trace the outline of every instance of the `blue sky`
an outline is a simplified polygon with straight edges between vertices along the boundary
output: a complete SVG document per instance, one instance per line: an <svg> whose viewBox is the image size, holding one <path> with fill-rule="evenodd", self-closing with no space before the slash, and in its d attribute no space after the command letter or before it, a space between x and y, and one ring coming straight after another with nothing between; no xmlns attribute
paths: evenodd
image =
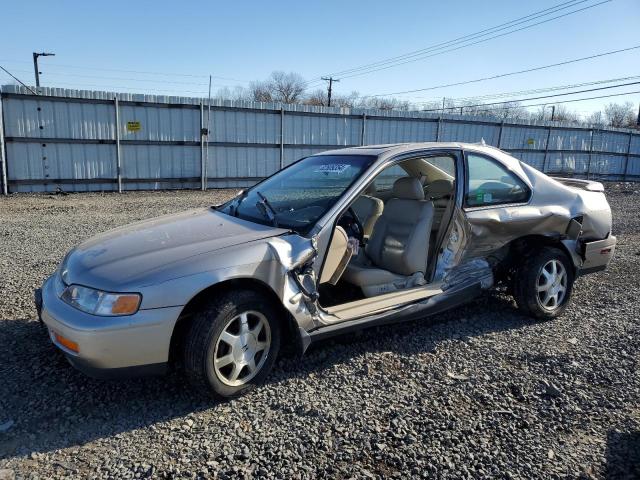
<svg viewBox="0 0 640 480"><path fill-rule="evenodd" d="M54 51L57 57L41 59L42 86L51 86L192 95L207 91L208 74L223 78L214 78L214 87L244 85L250 80L266 78L273 70L296 71L307 79L399 55L487 28L559 4L562 0L541 0L529 2L503 0L395 1L306 1L236 2L115 1L95 3L84 1L56 1L4 2L1 11L0 64L28 83L33 84L31 51ZM336 92L370 94L399 91L473 79L639 45L640 0L614 0L582 12L474 46L367 75L344 79L336 87ZM456 98L522 90L640 75L640 48L638 50L533 73L405 96L409 100L423 101L444 96ZM610 101L640 101L640 95L576 103L567 106L586 114ZM585 94L576 97L639 90L640 85ZM0 71L0 85L11 80ZM116 71L160 72L164 75ZM590 0L579 7L599 2Z"/></svg>

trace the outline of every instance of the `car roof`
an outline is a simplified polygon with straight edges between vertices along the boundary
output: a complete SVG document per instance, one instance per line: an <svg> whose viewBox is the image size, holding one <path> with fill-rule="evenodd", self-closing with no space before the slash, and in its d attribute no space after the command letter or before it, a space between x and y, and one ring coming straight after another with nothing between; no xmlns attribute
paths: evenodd
<svg viewBox="0 0 640 480"><path fill-rule="evenodd" d="M383 144L377 145L371 145L355 147L348 147L321 152L314 155L369 155L380 156L384 153L387 156L415 150L444 149L463 149L479 151L483 151L487 153L501 151L495 147L485 145L480 143L442 142L408 142L406 143Z"/></svg>

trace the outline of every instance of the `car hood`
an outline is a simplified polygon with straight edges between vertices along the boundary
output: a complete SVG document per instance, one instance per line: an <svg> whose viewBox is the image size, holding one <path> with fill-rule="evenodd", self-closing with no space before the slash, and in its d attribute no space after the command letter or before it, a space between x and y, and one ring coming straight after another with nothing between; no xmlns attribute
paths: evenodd
<svg viewBox="0 0 640 480"><path fill-rule="evenodd" d="M212 252L228 247L283 234L286 230L254 223L220 213L212 209L199 209L165 216L124 226L95 236L79 245L68 254L62 266L63 278L66 284L74 283L114 291L120 291L126 286L148 277L150 273L195 256Z"/></svg>

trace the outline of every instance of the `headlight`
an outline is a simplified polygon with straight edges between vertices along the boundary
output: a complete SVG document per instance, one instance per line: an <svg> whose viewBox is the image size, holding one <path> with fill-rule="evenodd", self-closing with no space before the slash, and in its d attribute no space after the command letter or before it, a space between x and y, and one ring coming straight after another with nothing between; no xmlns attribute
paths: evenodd
<svg viewBox="0 0 640 480"><path fill-rule="evenodd" d="M62 294L61 298L67 303L81 310L91 314L102 316L111 316L130 315L136 313L140 305L141 299L141 295L136 293L109 293L78 285L69 285Z"/></svg>

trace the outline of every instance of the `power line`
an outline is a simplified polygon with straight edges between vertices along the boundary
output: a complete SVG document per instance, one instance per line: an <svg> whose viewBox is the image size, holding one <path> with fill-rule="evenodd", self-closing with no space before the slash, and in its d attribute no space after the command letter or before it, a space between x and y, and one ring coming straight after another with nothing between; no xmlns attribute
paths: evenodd
<svg viewBox="0 0 640 480"><path fill-rule="evenodd" d="M471 105L467 105L452 107L445 107L434 109L430 109L422 110L427 112L436 111L464 108L480 107L510 103L516 103L526 101L536 100L563 96L602 90L627 86L640 84L640 82L630 82L624 84L588 89L565 93L542 96L520 99L513 99L505 101L486 103Z"/></svg>
<svg viewBox="0 0 640 480"><path fill-rule="evenodd" d="M596 4L580 9L527 26L478 41L470 43L446 50L428 55L415 59L406 61L392 65L349 75L340 78L350 78L367 74L382 70L384 70L406 64L411 63L447 53L465 48L482 43L486 42L490 40L508 35L552 21L560 18L565 17L602 4L613 0L604 0Z"/></svg>
<svg viewBox="0 0 640 480"><path fill-rule="evenodd" d="M38 93L32 89L15 76L10 72L6 69L0 65L0 69L1 69L19 83L26 88L32 93L36 95L38 95Z"/></svg>
<svg viewBox="0 0 640 480"><path fill-rule="evenodd" d="M617 78L572 84L519 91L504 92L492 94L481 95L466 97L447 97L447 100L455 101L479 101L496 98L509 97L517 95L535 94L581 87L633 80L640 79L640 76L628 76ZM413 102L419 104L427 104L441 101L441 97L430 97L431 101L417 102ZM425 98L423 97L414 97L417 98Z"/></svg>
<svg viewBox="0 0 640 480"><path fill-rule="evenodd" d="M577 99L566 100L554 102L555 105L560 104L577 102L598 99L616 97L629 95L636 94L640 93L640 90L628 92L607 95L588 97ZM521 105L517 106L527 108L538 106L548 105L548 103L537 103L539 104ZM504 107L498 107L497 109L505 110L506 109L515 108L512 106L506 106ZM480 110L483 111L492 111L490 110Z"/></svg>
<svg viewBox="0 0 640 480"><path fill-rule="evenodd" d="M375 72L422 60L482 43L486 42L490 40L508 35L546 23L561 18L578 13L585 10L593 8L602 4L609 2L613 0L604 0L597 3L550 18L513 30L468 43L467 42L473 38L461 41L450 41L451 45L458 43L463 43L465 44L452 48L448 48L442 51L433 53L426 55L422 54L413 56L418 58L413 58L403 61L398 62L396 61L389 65L365 69L361 71L341 76L341 78L350 78ZM490 35L505 28L503 28L480 36ZM576 3L569 6L572 7L579 4ZM439 47L435 50L441 49L446 47ZM431 47L432 51L435 48ZM547 14L540 16L546 16ZM516 25L512 25L510 28Z"/></svg>
<svg viewBox="0 0 640 480"><path fill-rule="evenodd" d="M47 76L51 75L69 77L69 76L76 77L111 80L154 83L168 84L181 85L188 85L207 86L206 82L199 83L195 82L185 82L165 80L148 79L144 79L125 77L116 77L97 75L82 74L59 72L47 72ZM26 73L26 70L15 69L14 71L22 72Z"/></svg>
<svg viewBox="0 0 640 480"><path fill-rule="evenodd" d="M470 80L415 89L388 93L367 95L360 98L380 97L413 93L438 89L481 82L531 72L565 65L624 52L639 49L640 45L606 52L589 56L531 68L517 71L511 72Z"/></svg>
<svg viewBox="0 0 640 480"><path fill-rule="evenodd" d="M203 78L208 79L209 75L178 73L173 73L153 71L142 71L136 70L118 69L102 67L82 66L65 64L51 63L50 66L55 67L71 68L76 69L89 70L110 71L126 73L167 76L172 77L182 77ZM217 79L235 81L243 83L249 83L251 80L245 80L228 77L216 76L212 76L212 78ZM11 60L3 59L2 61L8 63L31 63L17 60Z"/></svg>
<svg viewBox="0 0 640 480"><path fill-rule="evenodd" d="M93 87L98 88L103 90L108 89L119 89L126 90L130 92L132 90L130 86L120 85L112 85L90 84L81 84L85 87ZM183 90L167 89L152 89L144 88L145 92L166 92L187 93L200 94L204 95L208 92L204 91ZM80 90L86 90L86 88L78 88L77 83L67 82L60 83L56 85L66 88ZM50 88L56 88L55 86Z"/></svg>
<svg viewBox="0 0 640 480"><path fill-rule="evenodd" d="M447 41L439 43L417 50L400 55L384 59L379 61L366 64L357 67L336 72L332 75L345 75L359 71L381 66L391 63L404 60L427 53L431 51L444 48L459 43L471 40L483 36L489 35L498 31L513 27L519 24L528 22L537 18L555 13L557 11L575 6L589 0L580 0L582 1L571 0L533 13L501 24Z"/></svg>

